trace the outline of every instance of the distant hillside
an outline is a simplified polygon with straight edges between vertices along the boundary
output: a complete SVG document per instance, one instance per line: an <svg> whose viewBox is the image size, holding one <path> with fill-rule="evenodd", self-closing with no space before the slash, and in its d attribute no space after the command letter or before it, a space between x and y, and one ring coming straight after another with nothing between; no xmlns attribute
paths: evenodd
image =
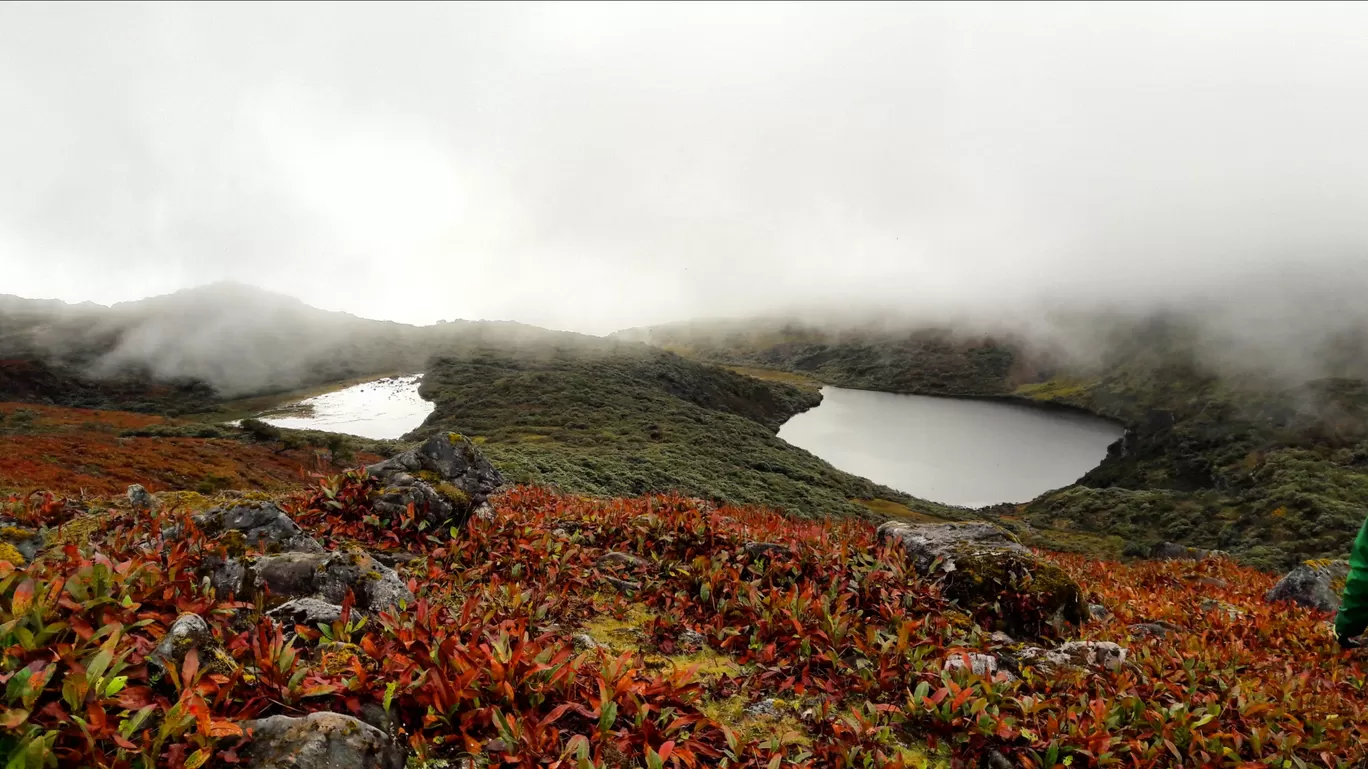
<svg viewBox="0 0 1368 769"><path fill-rule="evenodd" d="M1035 526L1069 528L1124 537L1138 552L1147 544L1166 539L1236 552L1249 562L1276 569L1306 557L1342 556L1368 511L1368 387L1362 375L1363 340L1341 334L1312 351L1319 366L1297 381L1263 374L1253 361L1242 367L1217 364L1192 317L1155 315L1145 319L1097 318L1085 324L1093 348L1087 357L1068 358L1052 346L931 329L895 333L880 329L834 330L774 321L687 324L622 331L615 337L641 340L701 359L735 365L764 366L800 373L833 385L905 393L1010 398L1069 405L1124 422L1129 429L1123 442L1076 486L1044 495L1021 511Z"/></svg>
<svg viewBox="0 0 1368 769"><path fill-rule="evenodd" d="M321 310L289 297L238 284L220 283L111 307L0 297L0 360L25 361L34 380L21 381L17 373L0 380L0 399L28 399L39 382L47 397L62 401L72 391L84 393L72 404L134 409L162 402L136 393L153 385L195 389L200 407L218 398L286 390L377 373L421 369L431 355L460 340L515 345L531 340L577 336L519 324L459 321L424 327L358 318L349 314Z"/></svg>
<svg viewBox="0 0 1368 769"><path fill-rule="evenodd" d="M792 415L816 405L821 395L786 384L762 381L635 343L602 342L525 347L517 351L479 346L432 361L421 390L437 407L413 438L440 431L454 431L474 436L509 479L595 495L636 494L671 490L719 501L769 505L802 516L867 515L869 511L852 499L882 499L910 505L919 512L955 517L962 512L919 500L841 471L776 437L777 428Z"/></svg>

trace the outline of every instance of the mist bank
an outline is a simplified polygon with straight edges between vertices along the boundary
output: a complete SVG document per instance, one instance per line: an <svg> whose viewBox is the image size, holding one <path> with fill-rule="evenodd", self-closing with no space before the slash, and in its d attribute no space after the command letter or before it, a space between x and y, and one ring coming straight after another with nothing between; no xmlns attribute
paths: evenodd
<svg viewBox="0 0 1368 769"><path fill-rule="evenodd" d="M345 313L320 310L290 297L239 284L221 283L109 307L0 296L0 359L28 361L45 367L52 376L98 388L118 382L201 388L213 397L226 398L282 391L375 374L421 371L435 352L485 344L518 348L538 344L603 344L597 338L509 322L457 321L421 326L361 318Z"/></svg>

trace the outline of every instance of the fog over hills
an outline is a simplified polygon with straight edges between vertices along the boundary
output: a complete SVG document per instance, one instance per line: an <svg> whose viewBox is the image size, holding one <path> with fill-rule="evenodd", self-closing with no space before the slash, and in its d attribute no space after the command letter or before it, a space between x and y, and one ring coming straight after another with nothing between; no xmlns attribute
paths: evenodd
<svg viewBox="0 0 1368 769"><path fill-rule="evenodd" d="M1292 348L1307 323L1336 327L1368 285L1368 172L1359 146L1368 118L1361 95L1368 87L1368 9L1353 4L897 5L735 4L615 8L605 5L238 7L138 5L114 13L92 6L3 5L0 19L0 259L4 293L111 304L229 279L298 297L312 306L413 323L492 317L593 333L702 317L839 315L855 308L873 315L1015 326L1060 311L1153 309L1226 300L1242 311L1212 327L1229 334L1263 319L1260 335Z"/></svg>

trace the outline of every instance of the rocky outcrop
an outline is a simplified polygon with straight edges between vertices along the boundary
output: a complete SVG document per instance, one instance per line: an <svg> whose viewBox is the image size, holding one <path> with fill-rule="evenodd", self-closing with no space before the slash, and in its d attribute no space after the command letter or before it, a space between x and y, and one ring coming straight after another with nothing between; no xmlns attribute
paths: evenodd
<svg viewBox="0 0 1368 769"><path fill-rule="evenodd" d="M248 742L237 751L247 769L403 769L406 761L405 752L395 745L383 730L347 715L319 712L298 718L279 715L238 724L248 736Z"/></svg>
<svg viewBox="0 0 1368 769"><path fill-rule="evenodd" d="M1033 668L1048 675L1079 671L1120 670L1126 661L1128 650L1113 642L1093 641L1069 641L1054 649L1027 646L1017 650L1011 655L1019 666Z"/></svg>
<svg viewBox="0 0 1368 769"><path fill-rule="evenodd" d="M315 540L304 532L287 513L274 503L265 501L249 501L216 508L195 516L193 520L200 529L210 536L220 536L229 532L241 533L244 545L268 553L290 552L321 553L324 548Z"/></svg>
<svg viewBox="0 0 1368 769"><path fill-rule="evenodd" d="M911 524L894 520L879 527L878 538L881 543L898 542L917 573L940 582L945 596L956 601L983 624L1016 637L1060 636L1069 627L1082 624L1090 615L1080 587L1065 571L1032 553L1007 532L989 523Z"/></svg>
<svg viewBox="0 0 1368 769"><path fill-rule="evenodd" d="M1265 596L1269 602L1289 601L1298 605L1326 612L1338 611L1340 603L1340 596L1350 569L1349 562L1344 560L1305 561L1283 577Z"/></svg>
<svg viewBox="0 0 1368 769"><path fill-rule="evenodd" d="M400 601L413 601L412 594L394 570L361 551L344 551L332 553L285 553L246 559L231 558L219 563L210 576L214 587L221 592L230 592L244 598L265 596L270 604L285 603L302 598L314 598L327 603L340 605L349 590L354 594L357 610L377 612L398 610Z"/></svg>
<svg viewBox="0 0 1368 769"><path fill-rule="evenodd" d="M473 514L487 507L486 498L505 482L501 475L468 438L454 433L446 433L431 438L416 448L367 467L368 474L381 480L383 491L372 503L374 511L386 515L404 514L411 503L416 512L433 527L461 525Z"/></svg>

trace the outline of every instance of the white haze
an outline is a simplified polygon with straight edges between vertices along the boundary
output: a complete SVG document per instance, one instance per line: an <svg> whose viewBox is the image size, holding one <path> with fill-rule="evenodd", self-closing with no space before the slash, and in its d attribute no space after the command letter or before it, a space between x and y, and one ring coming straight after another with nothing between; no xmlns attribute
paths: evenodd
<svg viewBox="0 0 1368 769"><path fill-rule="evenodd" d="M500 318L592 333L694 317L831 311L965 317L987 322L1082 306L1139 309L1189 303L1222 304L1221 331L1361 323L1368 248L1368 6L1345 4L639 4L408 5L0 4L0 293L112 303L230 278L292 295L318 307L419 324L449 318Z"/></svg>

